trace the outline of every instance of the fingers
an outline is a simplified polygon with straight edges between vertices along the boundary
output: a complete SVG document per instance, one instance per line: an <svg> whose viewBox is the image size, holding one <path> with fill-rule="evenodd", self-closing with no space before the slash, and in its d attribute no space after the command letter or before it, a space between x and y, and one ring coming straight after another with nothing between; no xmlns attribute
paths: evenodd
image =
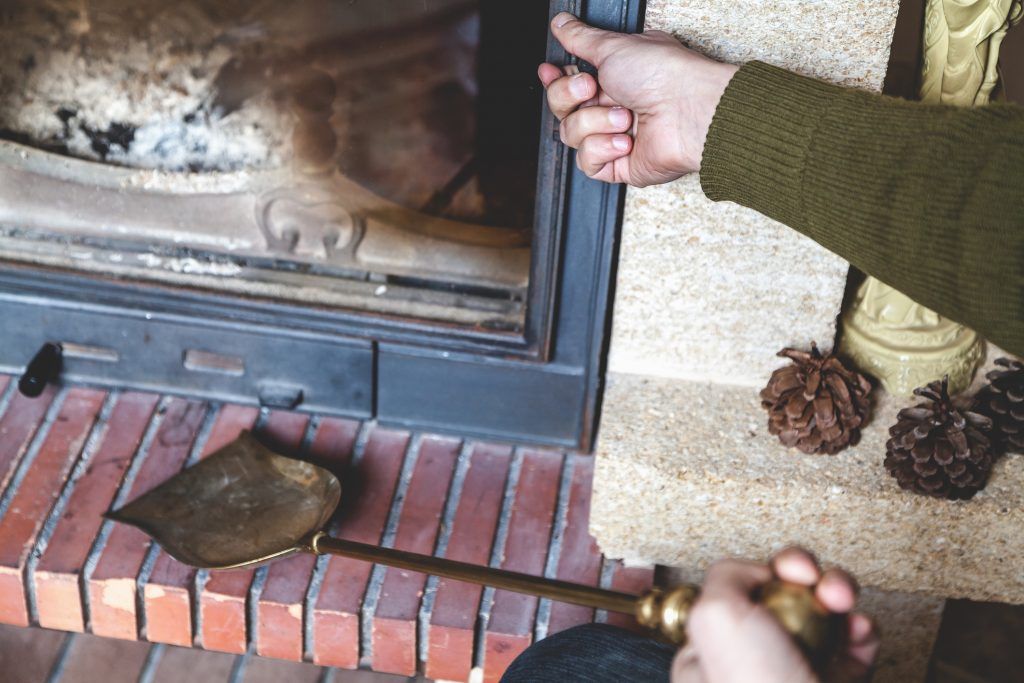
<svg viewBox="0 0 1024 683"><path fill-rule="evenodd" d="M740 599L746 603L750 603L751 595L756 588L771 579L771 572L768 567L762 564L736 560L726 560L715 563L708 571L702 593L702 599L707 601L720 600L730 601Z"/></svg>
<svg viewBox="0 0 1024 683"><path fill-rule="evenodd" d="M816 585L821 575L820 570L814 557L800 548L789 547L776 554L772 559L771 564L773 572L781 580L808 586Z"/></svg>
<svg viewBox="0 0 1024 683"><path fill-rule="evenodd" d="M845 613L851 611L855 605L858 592L856 581L845 571L835 568L822 572L813 556L800 548L790 547L776 554L771 563L773 571L778 578L793 583L815 587L815 595L828 610L838 613Z"/></svg>
<svg viewBox="0 0 1024 683"><path fill-rule="evenodd" d="M630 130L632 126L632 115L627 109L620 107L610 107L593 106L580 109L563 119L560 128L561 139L563 143L574 148L579 148L584 139L590 135L622 133Z"/></svg>
<svg viewBox="0 0 1024 683"><path fill-rule="evenodd" d="M839 683L861 683L866 680L870 680L870 673L876 660L880 646L879 635L871 620L863 614L855 613L848 616L848 643L846 651L834 662L827 673L827 680Z"/></svg>
<svg viewBox="0 0 1024 683"><path fill-rule="evenodd" d="M586 175L604 180L599 175L606 165L630 153L632 146L632 138L628 135L619 133L611 135L605 134L590 135L582 140L579 146L577 156L577 165Z"/></svg>
<svg viewBox="0 0 1024 683"><path fill-rule="evenodd" d="M852 611L857 601L858 587L855 581L851 576L841 569L834 568L826 571L822 576L815 589L815 593L820 602L829 610L836 613L846 613Z"/></svg>
<svg viewBox="0 0 1024 683"><path fill-rule="evenodd" d="M876 659L880 646L880 637L876 627L870 618L860 613L849 614L848 623L848 656L863 667L870 668Z"/></svg>
<svg viewBox="0 0 1024 683"><path fill-rule="evenodd" d="M548 103L551 110L557 119L563 120L576 109L596 96L598 90L597 81L589 74L582 72L567 76L562 75L561 69L550 64L542 64L538 71L538 75L541 81L545 85ZM551 69L558 72L554 73Z"/></svg>
<svg viewBox="0 0 1024 683"><path fill-rule="evenodd" d="M554 81L564 75L563 70L555 65L548 63L542 63L538 68L538 76L544 88L546 88Z"/></svg>
<svg viewBox="0 0 1024 683"><path fill-rule="evenodd" d="M552 33L559 42L568 52L581 58L599 67L609 52L612 45L620 38L617 34L592 27L586 24L568 12L562 12L555 16L552 22Z"/></svg>

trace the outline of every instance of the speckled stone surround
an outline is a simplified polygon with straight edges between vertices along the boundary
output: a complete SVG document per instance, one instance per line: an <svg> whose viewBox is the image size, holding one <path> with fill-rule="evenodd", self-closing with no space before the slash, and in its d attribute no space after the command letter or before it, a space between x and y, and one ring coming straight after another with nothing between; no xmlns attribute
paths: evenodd
<svg viewBox="0 0 1024 683"><path fill-rule="evenodd" d="M762 557L790 542L806 544L828 561L847 565L867 584L897 591L931 591L918 593L868 591L865 602L888 635L876 680L921 680L936 635L945 594L995 598L1024 593L1024 575L1000 555L1022 527L1024 484L1020 463L1004 462L1000 470L1017 472L968 505L950 505L906 495L884 474L879 453L894 406L885 407L860 448L833 458L806 458L787 451L768 435L756 392L780 361L773 354L785 345L832 344L846 282L848 263L795 232L737 204L709 202L693 176L664 186L628 191L620 255L608 379L598 442L591 529L607 555L675 566L694 579L709 563L723 556ZM881 90L899 0L648 0L646 28L668 30L692 47L734 63L758 59L851 87ZM993 587L991 577L996 570L1010 576Z"/></svg>
<svg viewBox="0 0 1024 683"><path fill-rule="evenodd" d="M761 558L793 542L813 549L824 561L848 567L863 584L892 590L929 592L933 595L1010 602L1024 601L1024 456L1006 456L996 466L988 487L970 501L952 502L905 493L883 469L887 425L893 423L898 404L885 396L860 444L835 456L807 456L785 448L767 433L766 418L753 389L619 375L606 392L613 402L632 405L631 419L604 419L590 527L607 555L699 567L724 556Z"/></svg>
<svg viewBox="0 0 1024 683"><path fill-rule="evenodd" d="M828 345L841 290L833 256L817 254L809 241L782 226L728 204L714 205L700 197L697 185L677 184L631 194L615 308L614 352L605 397L597 453L592 529L608 556L700 568L722 555L763 556L788 543L800 543L857 573L863 583L887 590L921 591L940 596L1023 603L1024 594L1024 458L1012 456L999 461L988 488L970 501L952 503L900 491L881 465L888 428L900 405L890 397L878 395L875 415L858 446L833 457L809 457L783 448L768 432L756 391L781 362L773 352L789 342L805 346L810 337ZM821 71L828 54L845 82L879 83L885 59L895 3L860 3L858 11L828 2L774 2L772 12L754 12L750 2L653 1L648 25L676 27L694 21L696 42L715 25L730 53L751 56L764 28L750 18L771 16L780 33L768 55L813 61ZM804 6L811 5L845 51L825 52L808 21ZM856 82L850 74L850 54L857 52L865 80ZM799 31L806 31L806 54L798 52ZM1004 353L992 346L987 362Z"/></svg>
<svg viewBox="0 0 1024 683"><path fill-rule="evenodd" d="M815 340L827 347L832 340L846 282L848 264L810 240L750 210L726 202L715 204L704 198L695 175L664 186L628 191L616 293L610 371L753 385L760 383L775 361L772 354L781 347ZM735 64L758 59L841 84L871 90L881 89L899 1L797 0L649 0L645 27L669 31L691 46Z"/></svg>

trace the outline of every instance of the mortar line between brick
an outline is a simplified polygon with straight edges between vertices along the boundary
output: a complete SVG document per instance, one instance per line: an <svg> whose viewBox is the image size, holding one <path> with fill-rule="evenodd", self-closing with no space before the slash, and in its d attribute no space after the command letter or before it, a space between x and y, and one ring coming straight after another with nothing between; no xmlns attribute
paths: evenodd
<svg viewBox="0 0 1024 683"><path fill-rule="evenodd" d="M249 660L250 655L248 653L241 655L236 655L228 679L227 683L243 683L245 673Z"/></svg>
<svg viewBox="0 0 1024 683"><path fill-rule="evenodd" d="M259 612L259 600L267 579L269 568L265 565L254 570L252 580L246 598L246 646L248 650L255 652L257 647Z"/></svg>
<svg viewBox="0 0 1024 683"><path fill-rule="evenodd" d="M416 433L411 436L403 457L403 464L381 540L381 547L392 547L395 539L403 505L419 454L423 435ZM382 587L386 568L375 564L371 573L360 612L360 632L361 650L359 663L362 668L372 668L372 634L373 618Z"/></svg>
<svg viewBox="0 0 1024 683"><path fill-rule="evenodd" d="M148 637L148 628L147 615L145 607L145 589L161 550L161 546L154 540L150 540L143 562L135 581L136 595L136 608L137 630L138 637L145 641ZM211 404L203 404L204 414L191 447L181 468L181 472L197 461L202 447L200 440L204 443L213 427L216 412Z"/></svg>
<svg viewBox="0 0 1024 683"><path fill-rule="evenodd" d="M165 396L160 399L151 416L149 422L137 449L124 475L109 509L117 509L122 505L129 494L138 474L149 454L150 449L163 420L163 416L170 401L170 397ZM88 585L113 527L113 521L104 519L96 538L91 546L79 576L79 588L85 631L91 631L91 610L88 595Z"/></svg>
<svg viewBox="0 0 1024 683"><path fill-rule="evenodd" d="M159 643L151 645L137 679L137 683L152 683L156 675L159 664L166 650L166 645Z"/></svg>
<svg viewBox="0 0 1024 683"><path fill-rule="evenodd" d="M186 467L191 465L198 461L215 426L217 417L223 408L223 404L215 402L210 402L207 407L207 412L198 432L192 449L186 461ZM189 601L192 631L192 643L200 638L202 613L199 603L199 597L201 593L201 587L198 582L201 571L197 571L190 587Z"/></svg>
<svg viewBox="0 0 1024 683"><path fill-rule="evenodd" d="M318 679L317 683L334 683L336 670L332 667L322 667L320 675Z"/></svg>
<svg viewBox="0 0 1024 683"><path fill-rule="evenodd" d="M0 497L0 521L5 516L11 501L16 494L22 481L36 458L49 433L50 429L56 420L69 390L65 388L61 388L48 408L29 445L19 461L6 489Z"/></svg>
<svg viewBox="0 0 1024 683"><path fill-rule="evenodd" d="M492 567L500 567L504 558L505 547L508 535L511 513L523 463L523 450L515 447L507 476L498 523L488 564ZM476 625L472 660L474 668L482 670L484 655L484 642L495 592L494 587L486 587L482 593Z"/></svg>
<svg viewBox="0 0 1024 683"><path fill-rule="evenodd" d="M572 481L575 464L574 455L562 453L563 461L561 471L555 518L553 522L549 543L546 562L543 575L548 578L556 578L567 524L572 485ZM540 641L547 636L552 606L551 599L541 598L538 603L538 607L534 627L534 642Z"/></svg>
<svg viewBox="0 0 1024 683"><path fill-rule="evenodd" d="M17 391L18 378L11 375L8 384L6 388L0 396L0 418L2 418L12 401L14 396Z"/></svg>
<svg viewBox="0 0 1024 683"><path fill-rule="evenodd" d="M136 632L139 640L148 640L148 625L146 617L144 590L160 552L160 545L150 540L145 555L135 582L136 622Z"/></svg>
<svg viewBox="0 0 1024 683"><path fill-rule="evenodd" d="M600 588L611 589L613 583L616 566L616 562L606 557L602 557L602 564L599 583ZM606 623L608 616L607 610L596 610L594 622L598 623Z"/></svg>
<svg viewBox="0 0 1024 683"><path fill-rule="evenodd" d="M38 607L36 596L34 577L38 563L46 549L76 484L83 474L98 449L106 430L115 405L121 393L113 389L107 395L95 419L88 435L62 487L57 499L47 515L27 562L23 576L30 624L38 624Z"/></svg>
<svg viewBox="0 0 1024 683"><path fill-rule="evenodd" d="M463 440L452 478L448 488L447 497L439 525L439 531L434 551L435 556L444 557L450 540L453 524L469 469L473 444ZM417 658L420 663L426 663L429 647L429 626L436 595L439 578L433 575L428 575L417 619Z"/></svg>
<svg viewBox="0 0 1024 683"><path fill-rule="evenodd" d="M209 571L206 569L199 569L196 573L192 588L193 592L192 617L194 626L194 632L192 640L194 647L203 648L202 635L202 611L200 603L201 597L206 584L209 579Z"/></svg>
<svg viewBox="0 0 1024 683"><path fill-rule="evenodd" d="M312 575L304 599L303 622L303 655L305 659L312 661L314 646L314 611L322 586L327 565L331 559L327 554L317 557ZM360 424L353 447L352 455L350 459L349 468L354 470L362 461L373 425L371 421L365 421ZM337 528L337 521L330 523L329 533L334 533Z"/></svg>
<svg viewBox="0 0 1024 683"><path fill-rule="evenodd" d="M318 415L311 415L308 421L299 448L300 453L304 458L310 453L316 434L322 422L322 416Z"/></svg>
<svg viewBox="0 0 1024 683"><path fill-rule="evenodd" d="M46 683L59 683L63 675L71 648L78 635L75 633L67 633L58 650L57 655L46 677Z"/></svg>

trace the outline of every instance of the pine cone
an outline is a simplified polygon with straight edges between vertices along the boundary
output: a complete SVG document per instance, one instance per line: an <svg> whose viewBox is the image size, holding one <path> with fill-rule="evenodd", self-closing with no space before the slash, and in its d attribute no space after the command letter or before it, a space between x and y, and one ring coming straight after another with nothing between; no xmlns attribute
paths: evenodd
<svg viewBox="0 0 1024 683"><path fill-rule="evenodd" d="M990 382L978 393L973 409L989 418L993 421L992 437L993 445L999 453L1009 452L1024 453L1024 362L1008 358L996 359L995 364L1005 369L994 369L985 376Z"/></svg>
<svg viewBox="0 0 1024 683"><path fill-rule="evenodd" d="M980 414L957 408L948 395L948 383L945 379L914 390L928 401L902 410L897 414L897 422L889 429L891 437L886 444L887 454L884 461L885 468L897 481L900 487L925 495L954 499L966 499L971 497L986 485L993 461L988 437L983 433L991 428L991 420Z"/></svg>
<svg viewBox="0 0 1024 683"><path fill-rule="evenodd" d="M860 427L866 422L870 409L868 398L871 386L864 376L849 370L832 354L822 356L812 341L810 353L790 348L781 350L777 355L791 359L794 363L775 370L761 394L762 404L769 412L769 431L788 447L795 447L805 453L835 454L858 440Z"/></svg>

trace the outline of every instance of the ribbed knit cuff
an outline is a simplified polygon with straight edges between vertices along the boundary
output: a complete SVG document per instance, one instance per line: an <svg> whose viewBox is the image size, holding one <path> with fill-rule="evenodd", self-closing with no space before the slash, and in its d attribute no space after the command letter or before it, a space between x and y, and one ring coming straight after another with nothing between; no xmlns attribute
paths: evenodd
<svg viewBox="0 0 1024 683"><path fill-rule="evenodd" d="M708 133L702 159L700 178L703 191L713 201L730 200L787 223L800 215L803 175L806 157L817 127L828 108L830 100L841 90L835 87L761 62L750 62L740 68L731 80L718 106Z"/></svg>

